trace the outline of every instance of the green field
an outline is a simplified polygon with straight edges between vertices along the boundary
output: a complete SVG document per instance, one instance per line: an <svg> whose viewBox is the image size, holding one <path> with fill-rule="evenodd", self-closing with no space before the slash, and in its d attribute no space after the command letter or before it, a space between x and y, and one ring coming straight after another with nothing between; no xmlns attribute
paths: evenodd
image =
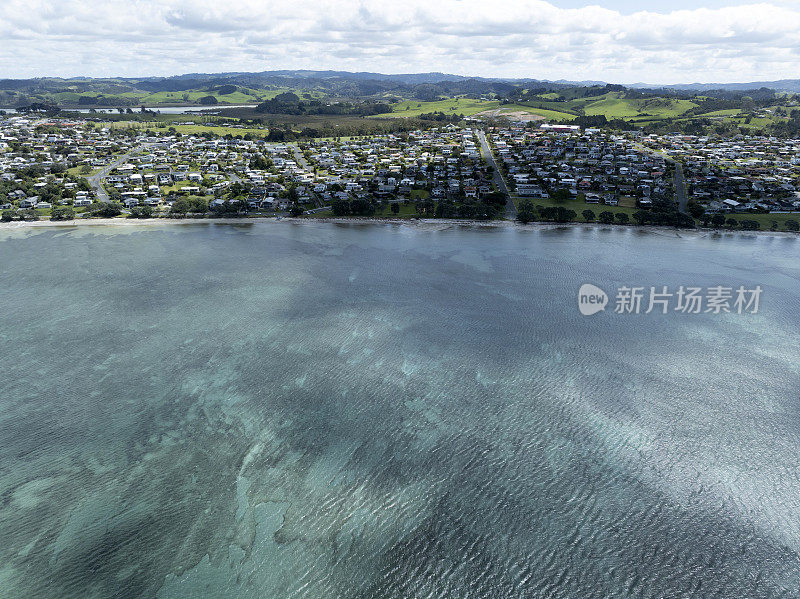
<svg viewBox="0 0 800 599"><path fill-rule="evenodd" d="M222 94L216 91L200 90L148 92L144 91L139 92L133 91L113 93L66 91L48 93L43 95L46 100L62 105L78 106L79 97L102 97L97 106L129 105L132 99L136 105L144 105L151 106L177 104L198 104L200 99L207 96L214 96L220 105L231 104L256 104L272 98L281 93L294 90L287 88L268 90L257 90L239 87L235 92L228 94ZM312 91L311 96L318 98L321 94ZM81 105L87 107L92 105Z"/></svg>
<svg viewBox="0 0 800 599"><path fill-rule="evenodd" d="M582 216L582 212L587 209L593 211L596 219L600 212L608 211L616 214L621 212L628 214L629 218L638 210L634 207L621 205L619 206L608 206L601 204L588 204L582 200L572 199L561 202L556 201L552 199L524 198L512 194L512 199L517 208L521 200L528 199L536 206L551 207L556 207L560 206L575 211L577 215L575 222L586 222ZM621 199L619 203L625 203Z"/></svg>
<svg viewBox="0 0 800 599"><path fill-rule="evenodd" d="M729 117L739 115L742 113L741 109L730 109L726 110L720 110L703 113L697 115L698 118L705 117L711 118L716 117Z"/></svg>
<svg viewBox="0 0 800 599"><path fill-rule="evenodd" d="M266 137L270 131L265 128L242 128L224 125L204 124L200 124L186 125L179 122L174 122L168 125L173 128L178 132L185 135L195 135L209 132L221 136L229 135L236 136L243 136L248 133L256 137ZM163 122L156 121L150 122L128 121L120 121L109 124L113 128L131 128L143 130L149 129L158 131L163 134L167 133L168 129L163 126Z"/></svg>
<svg viewBox="0 0 800 599"><path fill-rule="evenodd" d="M633 119L647 115L657 119L679 116L697 105L691 101L672 98L643 98L631 99L625 98L623 92L609 92L601 95L584 97L576 97L562 101L551 101L559 95L552 93L536 96L534 100L518 103L521 105L564 113L583 111L588 116L602 115L609 119ZM579 92L580 88L574 90L564 90Z"/></svg>
<svg viewBox="0 0 800 599"><path fill-rule="evenodd" d="M778 223L778 231L787 231L785 224L787 220L794 220L800 222L800 213L761 214L741 213L735 214L727 214L725 219L732 218L738 221L747 220L753 220L759 222L761 226L761 231L769 231L773 221Z"/></svg>
<svg viewBox="0 0 800 599"><path fill-rule="evenodd" d="M629 119L646 115L659 118L678 117L697 105L691 101L669 98L635 99L628 99L617 97L608 97L602 100L594 102L587 102L584 106L585 113L590 116L597 115L603 115L610 120L614 118ZM606 94L610 96L617 96L621 94Z"/></svg>
<svg viewBox="0 0 800 599"><path fill-rule="evenodd" d="M535 108L522 104L508 104L503 105L498 116L502 116L505 113L520 112L524 112L529 114L538 115L548 120L574 120L576 115L569 113L540 108Z"/></svg>
<svg viewBox="0 0 800 599"><path fill-rule="evenodd" d="M446 114L461 114L469 116L485 110L496 109L500 104L496 101L481 100L462 98L450 99L430 102L414 101L403 101L392 106L393 114L383 114L372 117L385 117L406 118L417 117L422 114L436 112L442 112Z"/></svg>

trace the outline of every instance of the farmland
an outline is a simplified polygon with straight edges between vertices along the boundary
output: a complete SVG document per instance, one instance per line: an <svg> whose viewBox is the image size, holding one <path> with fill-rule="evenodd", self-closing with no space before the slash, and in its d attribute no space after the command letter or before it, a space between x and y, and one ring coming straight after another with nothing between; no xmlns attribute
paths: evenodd
<svg viewBox="0 0 800 599"><path fill-rule="evenodd" d="M468 116L487 110L496 108L500 105L500 101L495 101L461 98L453 98L436 101L424 102L411 100L403 101L393 105L391 114L377 115L371 118L387 117L404 118L418 117L422 114L437 112Z"/></svg>

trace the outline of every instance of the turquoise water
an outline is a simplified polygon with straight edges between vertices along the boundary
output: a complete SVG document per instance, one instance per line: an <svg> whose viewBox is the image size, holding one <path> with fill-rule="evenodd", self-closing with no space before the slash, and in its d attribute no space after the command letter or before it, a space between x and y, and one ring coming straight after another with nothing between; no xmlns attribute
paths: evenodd
<svg viewBox="0 0 800 599"><path fill-rule="evenodd" d="M285 222L0 230L0 348L0 598L417 598L800 597L800 348L797 343L800 284L799 239L776 236L677 234L621 228L532 229ZM575 295L584 281L611 291L622 285L761 285L764 290L758 314L579 315Z"/></svg>

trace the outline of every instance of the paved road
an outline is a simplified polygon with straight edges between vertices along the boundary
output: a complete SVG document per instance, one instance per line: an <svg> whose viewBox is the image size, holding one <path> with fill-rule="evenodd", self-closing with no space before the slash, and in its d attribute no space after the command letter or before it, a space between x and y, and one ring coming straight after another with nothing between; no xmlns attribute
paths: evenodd
<svg viewBox="0 0 800 599"><path fill-rule="evenodd" d="M481 146L483 154L487 161L493 168L493 179L495 186L507 196L506 211L506 217L512 219L516 219L517 213L517 209L512 200L507 186L498 167L493 154L489 145L484 130L478 130L477 133Z"/></svg>
<svg viewBox="0 0 800 599"><path fill-rule="evenodd" d="M309 172L313 172L311 165L307 161L297 145L295 144L291 144L296 163L305 170Z"/></svg>
<svg viewBox="0 0 800 599"><path fill-rule="evenodd" d="M674 180L677 204L680 212L685 214L688 200L686 184L681 162L675 161L675 167Z"/></svg>
<svg viewBox="0 0 800 599"><path fill-rule="evenodd" d="M681 162L675 160L665 153L660 151L655 151L639 143L634 142L634 147L641 152L661 157L675 165L674 181L676 200L679 212L685 214L688 201L687 189Z"/></svg>
<svg viewBox="0 0 800 599"><path fill-rule="evenodd" d="M103 186L103 182L113 169L123 164L136 152L145 146L140 146L123 155L116 158L110 163L104 167L94 175L87 177L87 179L94 191L98 200L102 202L109 202L110 199Z"/></svg>
<svg viewBox="0 0 800 599"><path fill-rule="evenodd" d="M295 158L296 163L308 173L313 173L313 168L306 159L305 157L296 144L290 144ZM309 193L319 208L325 207L319 196L313 190Z"/></svg>

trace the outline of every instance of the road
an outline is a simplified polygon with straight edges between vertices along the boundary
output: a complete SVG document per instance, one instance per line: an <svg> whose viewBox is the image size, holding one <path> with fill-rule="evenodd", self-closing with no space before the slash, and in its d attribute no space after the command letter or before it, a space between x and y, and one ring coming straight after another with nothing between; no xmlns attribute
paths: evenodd
<svg viewBox="0 0 800 599"><path fill-rule="evenodd" d="M681 162L675 160L663 151L655 151L637 142L634 142L634 148L643 153L658 156L675 165L674 181L676 200L679 212L686 214L688 200L686 184Z"/></svg>
<svg viewBox="0 0 800 599"><path fill-rule="evenodd" d="M297 164L299 166L308 173L313 174L314 170L296 144L290 144ZM317 194L313 190L309 193L319 208L324 207L324 204Z"/></svg>
<svg viewBox="0 0 800 599"><path fill-rule="evenodd" d="M674 179L676 198L678 206L678 210L682 213L686 213L688 199L685 178L683 172L682 164L678 161L674 161L675 167Z"/></svg>
<svg viewBox="0 0 800 599"><path fill-rule="evenodd" d="M123 155L118 157L95 174L87 178L98 200L102 202L109 202L110 199L103 186L103 182L112 170L123 164L136 152L145 146L140 146Z"/></svg>
<svg viewBox="0 0 800 599"><path fill-rule="evenodd" d="M498 167L483 130L477 130L477 134L481 145L482 153L489 165L493 167L493 181L497 189L506 194L507 199L506 208L506 217L510 219L516 219L517 214L517 210L514 204L505 181Z"/></svg>

